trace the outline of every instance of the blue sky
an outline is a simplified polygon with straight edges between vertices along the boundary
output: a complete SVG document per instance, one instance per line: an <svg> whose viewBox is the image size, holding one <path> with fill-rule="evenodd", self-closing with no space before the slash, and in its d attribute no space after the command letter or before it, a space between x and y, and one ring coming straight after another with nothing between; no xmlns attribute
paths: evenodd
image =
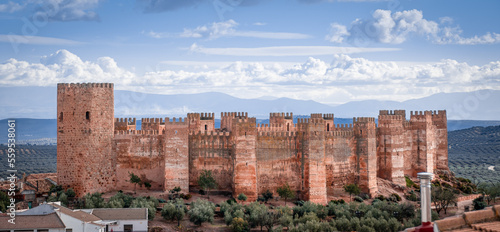
<svg viewBox="0 0 500 232"><path fill-rule="evenodd" d="M329 104L340 104L348 101L369 99L402 101L442 92L470 91L487 88L500 90L500 23L500 1L388 1L270 0L186 0L182 1L154 0L121 1L81 0L22 0L18 1L0 1L0 86L54 86L58 82L115 82L115 88L165 94L215 92L223 92L240 98L283 97L316 101Z"/></svg>

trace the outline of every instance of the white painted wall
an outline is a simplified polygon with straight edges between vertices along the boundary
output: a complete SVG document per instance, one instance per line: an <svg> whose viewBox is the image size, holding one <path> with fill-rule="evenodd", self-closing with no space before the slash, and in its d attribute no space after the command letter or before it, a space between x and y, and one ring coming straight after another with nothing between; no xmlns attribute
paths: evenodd
<svg viewBox="0 0 500 232"><path fill-rule="evenodd" d="M58 215L59 215L61 220L65 225L67 229L72 229L73 232L104 232L105 228L105 227L93 224L87 223L85 223L82 221L60 212L61 211L56 211Z"/></svg>
<svg viewBox="0 0 500 232"><path fill-rule="evenodd" d="M113 232L119 232L124 231L124 225L133 225L133 231L148 231L148 220L146 219L144 220L117 220L117 225L110 225L109 228L109 232L111 232L111 229L113 229Z"/></svg>

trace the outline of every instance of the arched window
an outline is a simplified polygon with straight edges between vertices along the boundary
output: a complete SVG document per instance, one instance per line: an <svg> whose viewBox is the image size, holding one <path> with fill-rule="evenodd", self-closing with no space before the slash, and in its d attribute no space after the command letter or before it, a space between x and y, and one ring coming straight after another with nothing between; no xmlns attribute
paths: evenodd
<svg viewBox="0 0 500 232"><path fill-rule="evenodd" d="M205 132L207 129L207 125L203 126L205 127Z"/></svg>

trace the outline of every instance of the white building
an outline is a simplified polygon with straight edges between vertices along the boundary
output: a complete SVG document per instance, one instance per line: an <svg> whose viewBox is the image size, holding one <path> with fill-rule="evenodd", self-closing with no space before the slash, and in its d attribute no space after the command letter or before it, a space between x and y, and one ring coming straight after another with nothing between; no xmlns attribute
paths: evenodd
<svg viewBox="0 0 500 232"><path fill-rule="evenodd" d="M73 210L62 206L56 203L48 203L17 214L15 219L20 218L25 221L30 221L24 218L34 218L34 221L43 220L39 218L48 218L52 224L38 224L29 222L28 227L12 227L13 229L9 230L10 227L5 227L0 222L0 232L13 232L21 230L24 232L28 231L33 232L148 232L148 212L147 208L133 208L89 209L79 209ZM6 218L3 222L8 222ZM52 226L49 231L48 226Z"/></svg>
<svg viewBox="0 0 500 232"><path fill-rule="evenodd" d="M104 221L101 221L108 226L107 232L148 232L148 212L147 208L108 208L104 209L100 208L98 209L93 209L91 213Z"/></svg>

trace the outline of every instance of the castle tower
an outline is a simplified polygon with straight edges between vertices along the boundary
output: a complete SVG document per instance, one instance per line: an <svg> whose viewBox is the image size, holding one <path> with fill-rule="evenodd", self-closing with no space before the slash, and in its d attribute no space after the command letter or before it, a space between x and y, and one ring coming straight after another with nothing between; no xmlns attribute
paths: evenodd
<svg viewBox="0 0 500 232"><path fill-rule="evenodd" d="M237 118L238 119L248 119L248 113L246 112L225 112L221 113L221 122L220 129L223 131L231 132L232 131L232 127L233 119Z"/></svg>
<svg viewBox="0 0 500 232"><path fill-rule="evenodd" d="M368 193L372 196L376 193L377 189L377 162L376 133L375 118L367 117L362 117L358 118L353 118L353 127L356 146L357 159L356 164L357 164L358 178L358 183L362 191Z"/></svg>
<svg viewBox="0 0 500 232"><path fill-rule="evenodd" d="M437 148L437 144L435 140L436 134L436 127L433 123L431 111L419 111L413 112L412 110L410 120L412 140L412 157L414 157L414 167L411 169L416 173L412 173L412 176L416 176L417 173L422 172L428 172L433 173L435 166L435 160Z"/></svg>
<svg viewBox="0 0 500 232"><path fill-rule="evenodd" d="M114 101L113 84L109 83L101 83L73 84L59 83L57 91L57 110L58 114L57 125L57 163L58 183L64 187L72 187L80 198L86 193L103 192L114 189L116 177L116 158L112 150L112 142L114 131Z"/></svg>
<svg viewBox="0 0 500 232"><path fill-rule="evenodd" d="M244 193L248 197L247 201L256 201L258 196L257 185L257 170L256 147L257 134L256 123L256 118L233 118L231 125L232 125L231 137L234 143L233 147L234 161L233 186L233 196L236 198L240 193Z"/></svg>
<svg viewBox="0 0 500 232"><path fill-rule="evenodd" d="M180 117L178 121L174 117L172 122L168 117L165 120L165 131L164 135L165 143L165 178L164 191L168 191L176 187L181 187L181 192L185 193L189 193L189 131L188 122L185 117L183 122Z"/></svg>
<svg viewBox="0 0 500 232"><path fill-rule="evenodd" d="M293 117L293 113L270 113L269 122L270 127L271 125L280 126L283 130L284 131L292 131L294 126Z"/></svg>
<svg viewBox="0 0 500 232"><path fill-rule="evenodd" d="M404 156L403 152L405 144L405 138L403 122L405 121L405 116L406 114L404 110L399 110L393 111L381 110L378 119L378 135L377 139L378 145L377 149L378 167L378 177L388 180L401 185L405 185L404 170Z"/></svg>
<svg viewBox="0 0 500 232"><path fill-rule="evenodd" d="M187 118L188 116L189 130L190 132L195 133L199 131L205 131L210 132L215 130L215 128L214 113L188 113Z"/></svg>
<svg viewBox="0 0 500 232"><path fill-rule="evenodd" d="M299 128L300 132L303 132L301 140L302 144L302 152L304 167L303 171L304 183L304 190L303 194L305 199L315 203L323 204L327 204L326 176L325 155L325 123L323 117L313 117L313 114L309 120L305 119L299 121L300 123Z"/></svg>
<svg viewBox="0 0 500 232"><path fill-rule="evenodd" d="M448 163L448 142L447 137L448 139L447 128L447 121L446 110L439 110L438 112L434 111L432 115L432 120L433 124L436 128L436 133L437 149L436 154L435 165L438 170L449 170Z"/></svg>

